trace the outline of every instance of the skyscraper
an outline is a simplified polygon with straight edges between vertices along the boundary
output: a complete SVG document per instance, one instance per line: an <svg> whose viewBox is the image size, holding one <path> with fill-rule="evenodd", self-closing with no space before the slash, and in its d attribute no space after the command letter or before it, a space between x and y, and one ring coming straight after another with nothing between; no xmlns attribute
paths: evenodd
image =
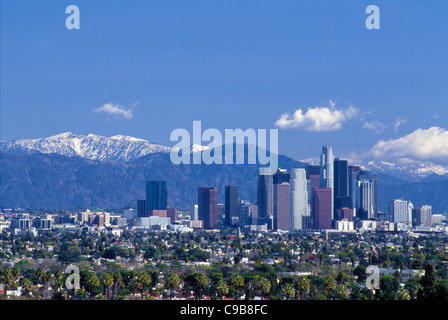
<svg viewBox="0 0 448 320"><path fill-rule="evenodd" d="M322 147L322 153L320 159L320 188L329 188L331 192L331 206L332 218L334 214L333 204L334 200L334 159L332 147L327 145Z"/></svg>
<svg viewBox="0 0 448 320"><path fill-rule="evenodd" d="M166 210L167 206L167 200L166 181L146 181L146 210Z"/></svg>
<svg viewBox="0 0 448 320"><path fill-rule="evenodd" d="M348 171L348 161L346 160L335 159L334 162L334 210L336 211L341 208L347 205L349 194Z"/></svg>
<svg viewBox="0 0 448 320"><path fill-rule="evenodd" d="M145 217L146 215L146 200L144 199L141 199L137 200L137 213L138 217Z"/></svg>
<svg viewBox="0 0 448 320"><path fill-rule="evenodd" d="M239 225L242 226L246 225L251 224L252 220L252 207L251 203L247 200L239 200L239 207L238 205L239 213Z"/></svg>
<svg viewBox="0 0 448 320"><path fill-rule="evenodd" d="M290 207L289 194L290 196L290 186L289 182L283 182L281 183L275 183L273 186L273 213L274 217L273 224L273 228L276 230L280 230L289 231L290 227L289 215Z"/></svg>
<svg viewBox="0 0 448 320"><path fill-rule="evenodd" d="M273 176L273 184L280 184L284 182L285 182L289 183L290 179L290 172L289 172L285 169L283 169L279 168L275 174Z"/></svg>
<svg viewBox="0 0 448 320"><path fill-rule="evenodd" d="M320 166L314 166L308 165L310 166L305 167L306 173L307 174L306 178L308 181L308 201L310 205L310 217L308 223L305 227L308 228L312 229L313 227L313 220L312 218L314 214L314 209L313 196L314 189L319 188L320 186Z"/></svg>
<svg viewBox="0 0 448 320"><path fill-rule="evenodd" d="M349 194L349 196L351 200L351 205L348 207L353 209L353 215L355 216L359 215L357 214L358 202L359 204L358 196L359 192L358 191L358 178L359 174L362 170L360 166L349 166L348 169Z"/></svg>
<svg viewBox="0 0 448 320"><path fill-rule="evenodd" d="M367 220L375 218L373 207L373 193L372 182L368 180L363 179L358 181L359 203L359 205L357 209L359 217L363 220Z"/></svg>
<svg viewBox="0 0 448 320"><path fill-rule="evenodd" d="M233 224L232 219L234 219L238 217L239 213L239 203L238 186L226 186L225 189L225 224L227 225L231 225Z"/></svg>
<svg viewBox="0 0 448 320"><path fill-rule="evenodd" d="M392 222L399 223L408 223L410 222L409 215L409 206L408 201L403 200L399 199L396 199L389 202L389 215L392 221Z"/></svg>
<svg viewBox="0 0 448 320"><path fill-rule="evenodd" d="M212 229L216 227L218 218L217 201L217 188L204 188L200 187L198 190L198 213L199 219L204 221L204 229Z"/></svg>
<svg viewBox="0 0 448 320"><path fill-rule="evenodd" d="M257 198L258 212L259 220L267 222L268 229L272 229L273 225L272 220L273 222L273 175L263 174L260 173L258 176Z"/></svg>
<svg viewBox="0 0 448 320"><path fill-rule="evenodd" d="M315 188L313 194L314 210L313 221L314 225L314 229L332 229L332 218L333 214L332 209L332 202L331 197L332 193L330 188Z"/></svg>
<svg viewBox="0 0 448 320"><path fill-rule="evenodd" d="M289 199L290 203L289 213L289 225L291 231L304 229L303 222L309 215L308 190L306 177L306 173L305 169L293 168L295 169L291 169L290 190L290 195ZM308 226L305 226L306 229Z"/></svg>
<svg viewBox="0 0 448 320"><path fill-rule="evenodd" d="M412 209L412 226L414 227L422 225L427 226L432 226L432 207L429 205L424 205L424 206Z"/></svg>

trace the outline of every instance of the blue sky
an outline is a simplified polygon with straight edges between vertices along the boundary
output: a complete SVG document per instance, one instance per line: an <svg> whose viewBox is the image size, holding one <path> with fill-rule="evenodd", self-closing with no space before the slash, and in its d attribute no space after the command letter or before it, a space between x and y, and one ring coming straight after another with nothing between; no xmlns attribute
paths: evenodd
<svg viewBox="0 0 448 320"><path fill-rule="evenodd" d="M1 5L1 140L44 137L68 131L81 134L92 133L107 136L123 134L173 146L169 139L171 131L177 128L191 129L193 120L201 120L203 128L231 129L242 128L279 129L279 152L299 159L318 156L322 145L331 144L337 157L371 156L380 159L408 158L448 163L448 90L448 0L416 1L322 1L270 0L148 1L100 0L42 1L2 0ZM380 10L380 30L368 30L365 26L366 6L376 4ZM80 30L67 30L65 8L73 3L80 8ZM300 117L293 119L293 113L302 109Z"/></svg>

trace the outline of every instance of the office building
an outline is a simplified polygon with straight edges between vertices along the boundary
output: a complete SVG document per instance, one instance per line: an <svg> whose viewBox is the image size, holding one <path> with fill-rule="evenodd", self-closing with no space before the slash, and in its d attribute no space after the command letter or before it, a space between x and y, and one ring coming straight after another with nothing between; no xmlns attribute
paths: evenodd
<svg viewBox="0 0 448 320"><path fill-rule="evenodd" d="M306 173L305 169L295 168L291 170L290 189L290 195L289 199L290 203L289 214L289 221L290 231L306 229L308 226L304 227L303 222L309 215L309 208L308 187L306 177Z"/></svg>
<svg viewBox="0 0 448 320"><path fill-rule="evenodd" d="M331 146L322 146L322 153L320 157L320 188L326 188L330 189L331 195L331 206L332 218L334 214L333 206L334 198L334 160L333 151Z"/></svg>
<svg viewBox="0 0 448 320"><path fill-rule="evenodd" d="M288 183L290 182L290 173L285 169L279 168L275 174L273 176L273 184L280 184L285 182Z"/></svg>
<svg viewBox="0 0 448 320"><path fill-rule="evenodd" d="M289 231L290 227L289 215L290 207L289 194L290 196L290 186L289 182L284 182L280 183L273 184L273 203L274 215L273 228L276 230L280 230Z"/></svg>
<svg viewBox="0 0 448 320"><path fill-rule="evenodd" d="M332 229L332 218L333 214L332 209L332 201L331 197L332 195L331 188L315 188L313 194L313 205L314 209L313 220L313 228L318 230L327 229Z"/></svg>
<svg viewBox="0 0 448 320"><path fill-rule="evenodd" d="M198 211L198 205L196 204L192 205L191 204L190 211L190 219L193 220L199 220Z"/></svg>
<svg viewBox="0 0 448 320"><path fill-rule="evenodd" d="M397 223L409 223L412 221L411 220L409 216L409 205L408 201L403 200L399 199L396 199L389 202L389 215L392 220L392 222Z"/></svg>
<svg viewBox="0 0 448 320"><path fill-rule="evenodd" d="M273 226L273 175L259 173L258 177L257 198L258 211L259 219L265 221L268 225L268 230L271 230Z"/></svg>
<svg viewBox="0 0 448 320"><path fill-rule="evenodd" d="M238 221L240 226L243 226L252 224L252 206L250 202L246 200L239 200L239 207L238 205L239 211L239 217Z"/></svg>
<svg viewBox="0 0 448 320"><path fill-rule="evenodd" d="M346 160L335 159L334 162L334 209L336 211L344 206L348 206L347 200L349 197L349 193L348 170L348 161Z"/></svg>
<svg viewBox="0 0 448 320"><path fill-rule="evenodd" d="M146 181L146 210L167 210L167 198L166 181Z"/></svg>
<svg viewBox="0 0 448 320"><path fill-rule="evenodd" d="M338 220L342 220L353 221L353 210L347 207L344 207L337 209L338 217L337 221Z"/></svg>
<svg viewBox="0 0 448 320"><path fill-rule="evenodd" d="M199 187L198 190L198 213L199 219L204 221L204 229L214 229L217 225L218 214L217 203L217 188L205 187Z"/></svg>
<svg viewBox="0 0 448 320"><path fill-rule="evenodd" d="M414 227L423 225L424 226L432 226L433 223L432 218L432 207L429 205L424 205L424 206L412 209L412 226Z"/></svg>
<svg viewBox="0 0 448 320"><path fill-rule="evenodd" d="M146 217L146 200L144 199L140 199L138 200L137 201L137 216L140 217Z"/></svg>
<svg viewBox="0 0 448 320"><path fill-rule="evenodd" d="M239 214L239 203L238 186L226 186L225 189L225 224L228 225L232 225L232 219L234 220Z"/></svg>
<svg viewBox="0 0 448 320"><path fill-rule="evenodd" d="M362 220L370 220L375 218L373 206L373 193L372 182L367 180L359 180L358 183L358 188L359 198L358 202L359 204L357 209L358 215Z"/></svg>

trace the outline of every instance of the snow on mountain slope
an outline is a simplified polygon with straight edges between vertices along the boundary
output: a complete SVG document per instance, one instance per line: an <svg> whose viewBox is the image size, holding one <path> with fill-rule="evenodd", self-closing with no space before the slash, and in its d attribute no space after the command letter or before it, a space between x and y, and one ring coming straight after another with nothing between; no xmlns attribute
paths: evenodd
<svg viewBox="0 0 448 320"><path fill-rule="evenodd" d="M60 134L45 138L31 139L21 139L10 142L0 142L0 151L11 153L29 154L38 152L45 153L54 153L66 156L77 156L92 160L108 160L131 161L148 154L158 152L170 152L171 148L163 145L151 143L145 140L127 136L119 135L108 137L101 136L93 134L80 135L69 132L65 132Z"/></svg>

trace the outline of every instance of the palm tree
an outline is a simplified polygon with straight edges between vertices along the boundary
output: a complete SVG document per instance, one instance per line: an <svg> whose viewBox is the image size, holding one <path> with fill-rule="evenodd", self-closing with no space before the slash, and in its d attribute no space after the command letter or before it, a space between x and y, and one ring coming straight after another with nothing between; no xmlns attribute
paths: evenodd
<svg viewBox="0 0 448 320"><path fill-rule="evenodd" d="M244 279L241 275L236 273L232 273L230 276L230 285L234 287L235 293L234 297L235 299L239 297L241 293L240 293L239 289L243 287L244 285Z"/></svg>
<svg viewBox="0 0 448 320"><path fill-rule="evenodd" d="M174 273L170 273L166 278L165 282L165 286L169 291L169 295L170 299L172 299L174 295L174 293L178 288L181 282L181 281L178 275Z"/></svg>
<svg viewBox="0 0 448 320"><path fill-rule="evenodd" d="M408 290L403 288L400 288L398 292L398 300L411 300L411 298L410 294Z"/></svg>
<svg viewBox="0 0 448 320"><path fill-rule="evenodd" d="M150 274L148 272L142 271L137 277L137 287L141 292L141 296L143 300L144 293L147 288L151 285L152 281Z"/></svg>
<svg viewBox="0 0 448 320"><path fill-rule="evenodd" d="M47 272L44 272L41 279L44 281L44 299L48 298L47 297L48 289L50 282L50 281L53 276L51 272L51 271L48 270Z"/></svg>
<svg viewBox="0 0 448 320"><path fill-rule="evenodd" d="M221 300L225 295L227 295L229 291L229 288L225 280L221 279L217 284L216 288L218 296L219 296Z"/></svg>
<svg viewBox="0 0 448 320"><path fill-rule="evenodd" d="M54 276L51 278L50 283L54 290L58 293L60 292L60 289L63 285L63 276L62 271L58 270L55 273L54 271Z"/></svg>
<svg viewBox="0 0 448 320"><path fill-rule="evenodd" d="M100 282L99 278L98 277L94 272L90 273L88 278L86 284L89 289L89 299L91 299L95 287L99 286Z"/></svg>
<svg viewBox="0 0 448 320"><path fill-rule="evenodd" d="M20 284L24 290L25 295L26 295L32 291L33 284L32 283L29 279L23 278L20 280Z"/></svg>
<svg viewBox="0 0 448 320"><path fill-rule="evenodd" d="M123 284L122 279L120 272L113 272L112 276L113 278L112 296L112 300L115 299L118 294L118 288Z"/></svg>
<svg viewBox="0 0 448 320"><path fill-rule="evenodd" d="M283 297L289 300L293 299L295 295L296 291L294 287L293 283L288 283L282 287L282 293Z"/></svg>
<svg viewBox="0 0 448 320"><path fill-rule="evenodd" d="M102 279L101 279L105 289L106 299L109 300L110 298L110 287L112 287L114 283L114 279L112 273L109 271L107 271L103 274Z"/></svg>
<svg viewBox="0 0 448 320"><path fill-rule="evenodd" d="M13 273L10 267L6 265L0 273L1 277L2 275L4 285L4 289L5 299L7 299L7 291L8 285L12 283L13 281Z"/></svg>
<svg viewBox="0 0 448 320"><path fill-rule="evenodd" d="M297 279L296 286L297 288L300 293L300 300L303 300L303 296L304 292L307 292L310 288L310 280L306 277L302 276Z"/></svg>
<svg viewBox="0 0 448 320"><path fill-rule="evenodd" d="M347 287L343 284L337 284L335 288L336 296L338 299L343 300L347 299L348 298Z"/></svg>
<svg viewBox="0 0 448 320"><path fill-rule="evenodd" d="M269 293L271 288L271 284L269 280L268 279L264 277L260 277L258 281L258 288L261 290L263 298L264 297Z"/></svg>
<svg viewBox="0 0 448 320"><path fill-rule="evenodd" d="M208 285L209 284L209 280L207 276L203 273L196 273L195 276L196 289L197 289L199 300L202 298L202 293Z"/></svg>
<svg viewBox="0 0 448 320"><path fill-rule="evenodd" d="M334 289L336 288L336 281L331 277L327 277L324 281L324 287L327 292L327 297L328 297L330 292Z"/></svg>

